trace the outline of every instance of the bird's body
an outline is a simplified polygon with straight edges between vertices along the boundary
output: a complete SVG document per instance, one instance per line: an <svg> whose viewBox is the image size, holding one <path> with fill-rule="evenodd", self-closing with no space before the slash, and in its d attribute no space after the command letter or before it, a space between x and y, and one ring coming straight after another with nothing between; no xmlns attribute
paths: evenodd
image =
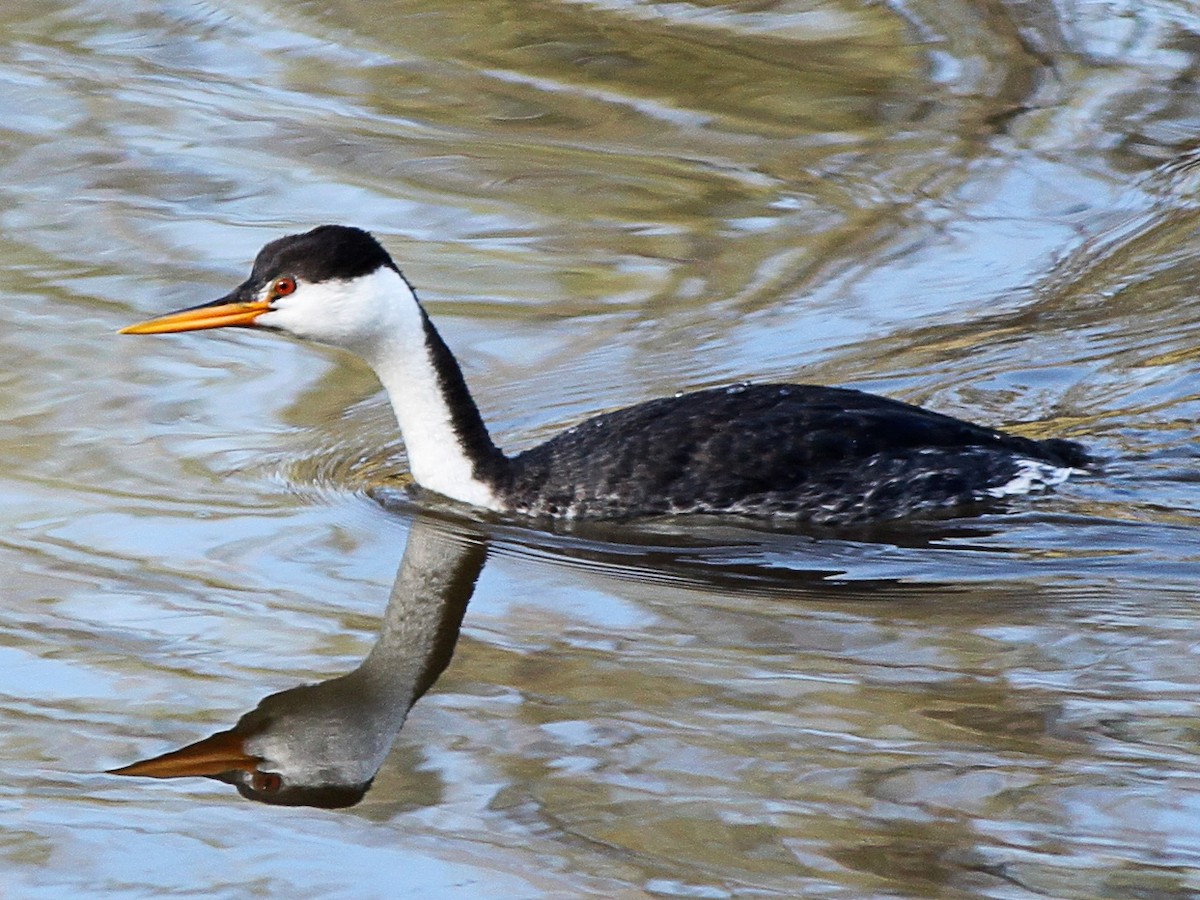
<svg viewBox="0 0 1200 900"><path fill-rule="evenodd" d="M368 233L343 226L325 226L270 243L258 255L250 278L227 298L127 328L132 333L152 333L236 325L277 330L351 350L365 359L381 378L396 413L416 483L458 501L507 514L544 519L614 519L683 514L724 514L831 525L856 524L936 512L1054 485L1088 462L1081 446L1066 440L1037 441L976 425L894 400L848 389L792 384L737 385L658 399L594 417L523 453L508 458L491 440L457 363L390 257Z"/></svg>
<svg viewBox="0 0 1200 900"><path fill-rule="evenodd" d="M511 511L538 517L625 518L630 515L729 514L828 524L852 524L931 512L1020 491L1023 478L1053 483L1083 461L1077 447L1069 442L1035 441L985 428L894 400L848 389L792 384L741 384L650 401L590 419L513 458L503 497Z"/></svg>

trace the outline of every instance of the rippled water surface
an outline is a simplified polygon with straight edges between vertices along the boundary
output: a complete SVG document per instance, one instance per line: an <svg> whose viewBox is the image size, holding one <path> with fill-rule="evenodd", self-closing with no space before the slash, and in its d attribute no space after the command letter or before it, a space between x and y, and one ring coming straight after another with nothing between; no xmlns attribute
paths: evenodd
<svg viewBox="0 0 1200 900"><path fill-rule="evenodd" d="M1190 2L753 1L285 2L8 2L0 10L0 344L0 692L0 892L7 896L837 897L1176 898L1200 896L1200 469L1195 451L1200 405L1200 160L1200 15ZM261 242L329 220L372 228L402 264L454 349L501 444L520 449L587 414L674 391L752 378L854 385L1030 435L1081 439L1105 459L1103 472L974 523L853 535L773 535L728 525L556 535L440 514L429 520L403 497L404 450L373 375L341 353L254 333L117 338L120 325L218 296L240 281ZM103 773L224 731L260 703L370 745L381 767L361 802L337 809L261 805L216 780L123 778ZM444 664L462 615L454 658L387 748L413 696ZM456 607L438 592L443 573L456 573Z"/></svg>

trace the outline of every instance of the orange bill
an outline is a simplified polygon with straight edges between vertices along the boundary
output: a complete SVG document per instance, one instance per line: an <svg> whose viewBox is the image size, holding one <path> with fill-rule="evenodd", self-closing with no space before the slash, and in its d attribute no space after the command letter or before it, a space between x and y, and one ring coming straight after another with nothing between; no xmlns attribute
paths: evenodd
<svg viewBox="0 0 1200 900"><path fill-rule="evenodd" d="M256 318L270 309L269 301L259 300L244 302L228 302L224 300L174 312L122 328L120 334L152 334L181 332L231 326L244 326L252 324Z"/></svg>
<svg viewBox="0 0 1200 900"><path fill-rule="evenodd" d="M223 731L178 750L112 770L108 774L162 778L186 776L202 776L217 775L235 770L252 771L261 760L246 753L243 737L232 731Z"/></svg>

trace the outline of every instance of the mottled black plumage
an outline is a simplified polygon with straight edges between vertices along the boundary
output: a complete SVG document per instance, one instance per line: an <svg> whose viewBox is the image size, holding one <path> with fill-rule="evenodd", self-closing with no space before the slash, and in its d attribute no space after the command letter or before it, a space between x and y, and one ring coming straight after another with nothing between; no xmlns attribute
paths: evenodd
<svg viewBox="0 0 1200 900"><path fill-rule="evenodd" d="M225 296L181 311L196 310L233 303L248 303L258 299L264 287L282 275L314 283L336 280L347 281L372 273L381 268L388 268L400 274L399 269L386 251L370 233L358 228L339 225L323 225L301 234L288 235L265 244L255 258L249 278Z"/></svg>
<svg viewBox="0 0 1200 900"><path fill-rule="evenodd" d="M298 279L316 282L331 280L348 280L369 274L384 267L399 271L388 253L370 233L357 228L339 225L323 225L303 234L286 236L266 244L257 255L252 267L251 280L259 279L261 284L277 275L285 273Z"/></svg>
<svg viewBox="0 0 1200 900"><path fill-rule="evenodd" d="M741 385L654 400L593 418L512 459L509 476L499 491L518 513L547 517L616 518L681 513L732 513L836 525L902 517L988 499L988 493L1017 477L1024 459L1062 468L1087 465L1084 448L1065 440L1037 441L993 430L901 402L852 390L808 385Z"/></svg>

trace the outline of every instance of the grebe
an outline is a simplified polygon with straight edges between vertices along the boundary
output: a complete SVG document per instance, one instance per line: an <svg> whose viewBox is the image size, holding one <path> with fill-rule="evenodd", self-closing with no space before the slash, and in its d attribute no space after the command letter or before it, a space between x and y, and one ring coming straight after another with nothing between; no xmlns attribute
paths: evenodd
<svg viewBox="0 0 1200 900"><path fill-rule="evenodd" d="M1083 447L1066 439L1035 440L984 427L897 401L849 389L795 384L744 384L656 399L594 417L529 450L509 458L492 441L456 361L391 257L369 233L349 226L327 225L270 242L257 254L249 279L222 299L128 326L121 333L152 334L235 326L274 330L349 350L366 360L385 387L400 427L414 481L423 488L461 502L497 512L540 519L622 519L684 514L728 514L795 523L841 526L933 513L1056 485L1089 462Z"/></svg>

